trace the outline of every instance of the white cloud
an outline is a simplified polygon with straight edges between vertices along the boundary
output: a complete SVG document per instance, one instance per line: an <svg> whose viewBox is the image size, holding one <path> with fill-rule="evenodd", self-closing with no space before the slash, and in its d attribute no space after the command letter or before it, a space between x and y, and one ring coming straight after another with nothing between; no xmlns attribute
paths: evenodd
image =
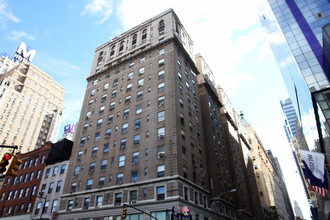
<svg viewBox="0 0 330 220"><path fill-rule="evenodd" d="M17 30L11 30L9 33L8 39L9 38L11 40L15 40L13 41L19 40L24 38L30 40L35 40L35 38L31 35L23 31Z"/></svg>
<svg viewBox="0 0 330 220"><path fill-rule="evenodd" d="M9 8L7 6L6 2L4 0L0 0L0 21L3 22L3 21L16 22L14 23L20 22L20 19L13 15Z"/></svg>
<svg viewBox="0 0 330 220"><path fill-rule="evenodd" d="M91 0L90 2L86 4L82 13L83 14L87 14L94 15L98 17L101 17L101 20L95 23L97 24L101 24L105 22L105 21L109 19L112 13L112 7L113 5L111 0Z"/></svg>

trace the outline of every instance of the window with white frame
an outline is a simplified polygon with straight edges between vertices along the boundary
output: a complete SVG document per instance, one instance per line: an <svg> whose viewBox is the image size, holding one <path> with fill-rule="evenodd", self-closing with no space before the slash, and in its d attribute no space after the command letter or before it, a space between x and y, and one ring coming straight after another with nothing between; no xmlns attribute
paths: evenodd
<svg viewBox="0 0 330 220"><path fill-rule="evenodd" d="M165 136L165 128L163 127L159 128L157 130L157 138L159 139L163 139Z"/></svg>
<svg viewBox="0 0 330 220"><path fill-rule="evenodd" d="M118 167L121 167L125 165L125 155L120 155L118 158Z"/></svg>
<svg viewBox="0 0 330 220"><path fill-rule="evenodd" d="M158 112L157 116L158 114L158 122L166 121L165 120L165 111L161 111L159 112Z"/></svg>

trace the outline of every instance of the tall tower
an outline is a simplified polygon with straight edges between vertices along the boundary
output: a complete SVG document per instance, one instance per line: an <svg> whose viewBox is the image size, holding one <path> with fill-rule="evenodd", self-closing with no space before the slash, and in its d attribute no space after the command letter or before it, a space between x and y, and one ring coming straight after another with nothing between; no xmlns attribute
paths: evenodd
<svg viewBox="0 0 330 220"><path fill-rule="evenodd" d="M285 100L281 100L280 102L282 110L286 118L286 123L285 123L288 127L288 131L287 136L290 142L292 137L297 137L296 126L296 124L298 120L294 107L290 98L289 98Z"/></svg>
<svg viewBox="0 0 330 220"><path fill-rule="evenodd" d="M30 51L26 52L26 48L23 42L16 53L15 59L11 60L7 57L1 57L0 68L4 70L0 75L0 143L6 145L18 145L22 154L32 150L39 148L48 141L56 141L63 110L64 98L65 89L57 83L48 75L30 62L27 58L31 58L35 55Z"/></svg>
<svg viewBox="0 0 330 220"><path fill-rule="evenodd" d="M329 8L330 3L326 0L316 1L285 0L279 1L260 0L260 20L270 34L270 42L292 102L299 121L298 122L302 129L297 131L298 135L302 130L309 149L314 149L318 147L315 144L320 135L326 137L329 135L329 126L327 112L329 109L329 101L327 97L330 76L329 71L329 45L329 27L326 25L330 23ZM328 147L321 140L320 145L320 151L326 153Z"/></svg>
<svg viewBox="0 0 330 220"><path fill-rule="evenodd" d="M139 216L141 212L130 207L133 206L145 211L160 219L183 212L189 213L197 218L212 217L209 198L209 187L206 166L199 96L196 73L198 74L193 55L193 43L175 13L170 9L122 34L97 48L95 54L90 75L87 79L88 83L79 122L77 126L72 158L69 167L59 213L64 218L76 218L111 216L115 219L120 218L123 204L128 204L128 215Z"/></svg>
<svg viewBox="0 0 330 220"><path fill-rule="evenodd" d="M260 20L268 32L272 49L288 91L298 119L296 133L300 148L323 153L326 155L326 160L329 161L330 146L329 135L330 116L328 113L330 109L330 100L328 95L330 91L329 82L330 77L329 52L329 43L330 5L329 1L323 0L313 0L309 1L295 0L283 0L279 1L265 0L260 0ZM318 209L318 214L319 218L328 219L328 210L323 205L329 203L323 198L317 199L318 205L314 204ZM326 170L330 169L329 165L326 162Z"/></svg>

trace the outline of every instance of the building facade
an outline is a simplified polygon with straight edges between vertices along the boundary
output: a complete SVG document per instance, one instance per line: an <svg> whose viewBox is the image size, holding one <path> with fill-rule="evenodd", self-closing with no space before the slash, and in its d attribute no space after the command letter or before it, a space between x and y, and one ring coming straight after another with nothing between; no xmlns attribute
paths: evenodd
<svg viewBox="0 0 330 220"><path fill-rule="evenodd" d="M269 152L265 150L263 145L256 132L250 124L245 120L245 125L247 130L248 136L248 140L251 147L251 155L253 159L253 163L255 176L257 182L260 199L261 200L265 215L265 219L273 219L275 215L280 219L294 219L293 211L287 191L285 185L284 181L281 174L277 172L277 168L272 159L269 155ZM244 119L244 115L240 114L241 118Z"/></svg>
<svg viewBox="0 0 330 220"><path fill-rule="evenodd" d="M5 177L0 193L1 196L0 201L0 211L1 218L6 219L31 219L31 216L34 205L38 199L38 190L42 177L45 165L45 161L47 157L51 147L51 143L48 142L46 145L41 148L29 152L24 154L16 154L19 159L23 162L20 167L17 177Z"/></svg>
<svg viewBox="0 0 330 220"><path fill-rule="evenodd" d="M87 79L88 83L79 122L76 128L76 135L58 215L58 219L121 219L123 204L127 205L129 219L142 219L146 217L137 208L159 219L179 218L185 215L194 219L246 219L250 217L262 218L262 212L258 197L257 187L249 182L252 176L247 171L242 148L248 148L242 129L234 132L233 144L225 140L226 131L222 130L223 122L222 105L214 88L211 95L214 106L209 110L202 109L206 102L200 94L200 81L198 77L200 71L193 55L193 43L174 11L169 9L113 39L96 49L90 76ZM205 148L204 140L211 144L212 135L204 133L204 119L211 111L214 115L215 123L208 119L208 125L213 124L216 138L216 149ZM234 162L226 157L226 149L234 146ZM214 150L218 150L218 156L227 161L222 161L216 156L209 154ZM221 200L223 205L215 204L215 198ZM234 121L236 128L241 128L238 121ZM238 194L230 194L234 189ZM212 174L208 169L215 169ZM235 172L235 176L231 176L231 172Z"/></svg>
<svg viewBox="0 0 330 220"><path fill-rule="evenodd" d="M20 152L25 153L41 147L48 141L55 142L57 137L62 116L64 100L65 89L57 83L48 75L32 64L23 60L22 62L13 62L8 66L4 60L9 59L3 56L1 64L6 66L4 73L0 74L0 143L6 145L18 145Z"/></svg>
<svg viewBox="0 0 330 220"><path fill-rule="evenodd" d="M52 219L56 217L59 207L60 201L67 172L68 165L71 154L73 142L67 139L62 140L53 144L45 162L46 164L44 173L41 180L40 185L37 192L39 197L33 207L32 215L32 219L37 219L41 218Z"/></svg>
<svg viewBox="0 0 330 220"><path fill-rule="evenodd" d="M300 148L312 151L317 151L325 154L327 162L330 159L328 155L330 151L329 138L329 117L328 113L329 109L329 72L329 33L330 13L330 5L329 1L323 0L315 0L309 1L295 0L291 1L287 0L276 1L270 0L261 0L259 9L261 22L269 34L269 37L272 49L288 91L298 119L297 138ZM326 198L320 198L313 203L312 214L316 208L320 218L328 218L329 202ZM327 171L330 168L326 162Z"/></svg>
<svg viewBox="0 0 330 220"><path fill-rule="evenodd" d="M178 212L185 206L189 207L191 215L201 218L212 216L208 198L209 188L206 166L200 106L196 74L198 73L192 55L192 41L172 9L168 10L97 48L88 82L80 119L77 128L74 146L59 212L59 218L87 218L98 217L120 219L123 204L128 204L148 212L160 219ZM141 213L128 206L128 215L142 220Z"/></svg>

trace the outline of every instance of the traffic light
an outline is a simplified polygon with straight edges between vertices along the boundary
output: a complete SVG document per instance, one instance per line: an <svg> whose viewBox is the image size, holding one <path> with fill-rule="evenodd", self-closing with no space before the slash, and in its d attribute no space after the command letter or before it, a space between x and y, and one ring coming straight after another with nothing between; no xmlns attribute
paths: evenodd
<svg viewBox="0 0 330 220"><path fill-rule="evenodd" d="M8 153L5 153L0 163L0 173L5 174L3 175L7 175L5 173L7 169L8 164L9 166L9 161L12 157L12 155Z"/></svg>
<svg viewBox="0 0 330 220"><path fill-rule="evenodd" d="M18 171L19 167L22 163L22 160L18 159L16 155L13 155L13 158L9 166L8 170L6 174L6 176L11 176L15 177L18 176Z"/></svg>
<svg viewBox="0 0 330 220"><path fill-rule="evenodd" d="M122 210L122 219L125 219L127 216L127 209L125 204L124 203Z"/></svg>

